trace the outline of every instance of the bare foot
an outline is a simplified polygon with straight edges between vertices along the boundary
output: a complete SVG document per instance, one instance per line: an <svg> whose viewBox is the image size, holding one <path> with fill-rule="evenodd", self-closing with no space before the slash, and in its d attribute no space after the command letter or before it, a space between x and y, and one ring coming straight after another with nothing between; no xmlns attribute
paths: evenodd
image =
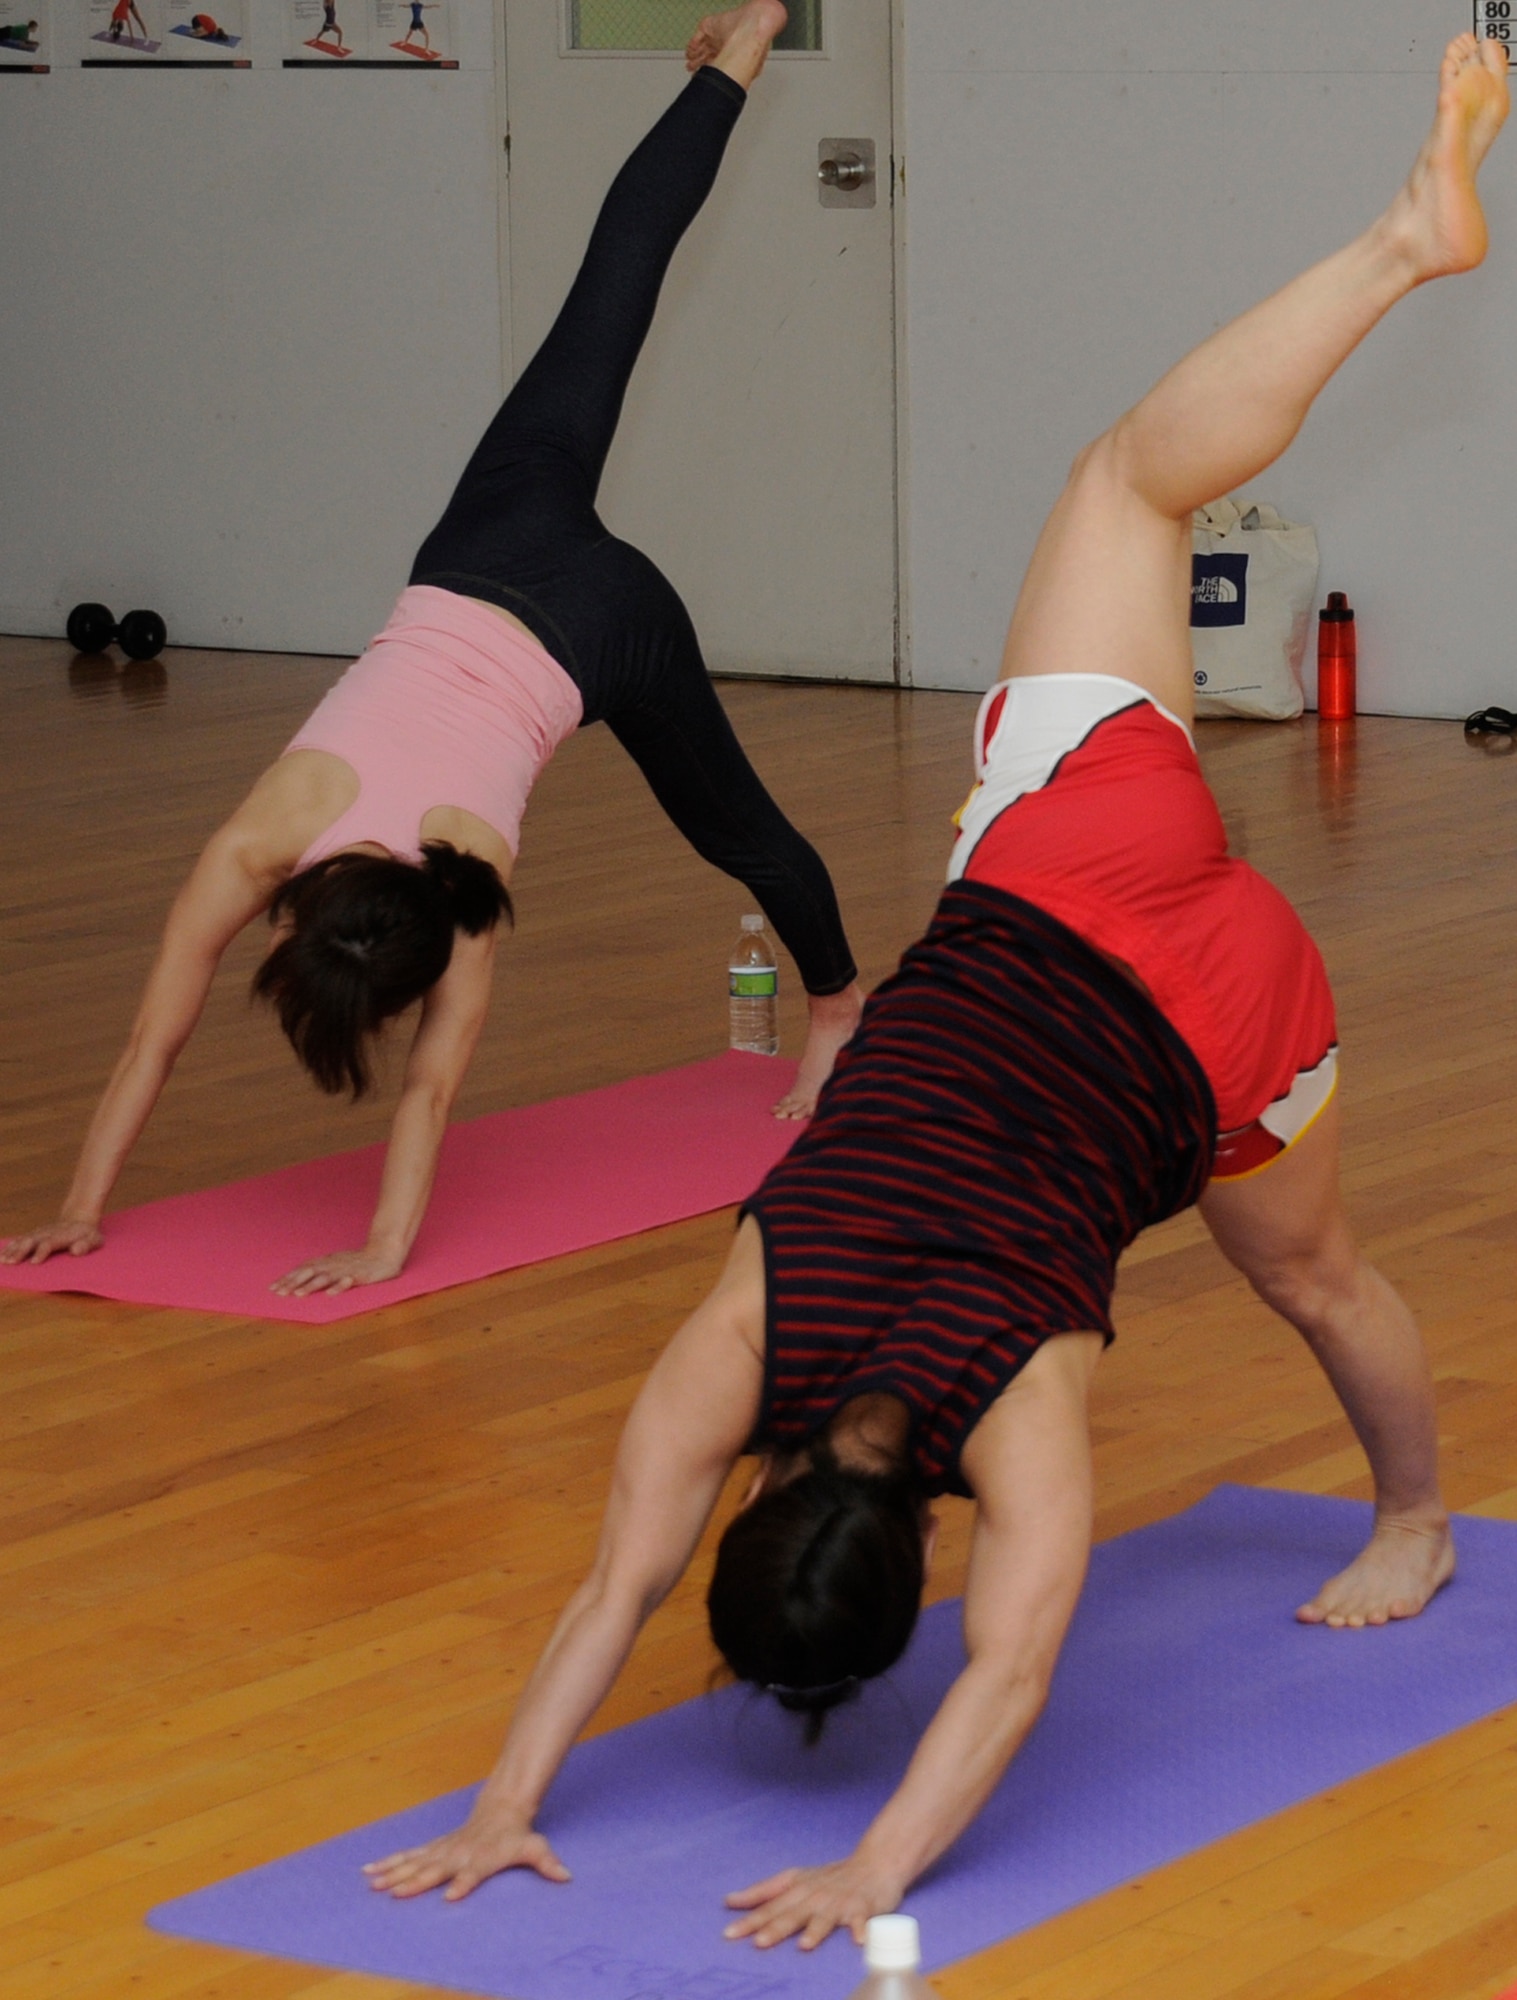
<svg viewBox="0 0 1517 2000"><path fill-rule="evenodd" d="M838 1052L853 1034L862 1012L863 996L856 981L838 995L809 996L810 1021L805 1049L791 1090L772 1107L776 1118L803 1119L813 1114L820 1089L832 1071Z"/></svg>
<svg viewBox="0 0 1517 2000"><path fill-rule="evenodd" d="M721 70L747 89L761 72L773 41L787 24L788 12L780 0L746 0L746 4L703 18L686 49L686 68L692 72L707 64Z"/></svg>
<svg viewBox="0 0 1517 2000"><path fill-rule="evenodd" d="M1465 33L1450 42L1442 63L1437 111L1432 130L1387 220L1401 247L1411 255L1420 281L1473 268L1483 260L1487 244L1486 222L1476 189L1476 172L1505 120L1509 103L1506 44Z"/></svg>
<svg viewBox="0 0 1517 2000"><path fill-rule="evenodd" d="M1299 1608L1295 1617L1304 1623L1356 1629L1416 1616L1455 1572L1455 1554L1448 1525L1412 1525L1389 1520L1378 1523L1366 1548L1345 1570L1325 1583L1311 1602Z"/></svg>

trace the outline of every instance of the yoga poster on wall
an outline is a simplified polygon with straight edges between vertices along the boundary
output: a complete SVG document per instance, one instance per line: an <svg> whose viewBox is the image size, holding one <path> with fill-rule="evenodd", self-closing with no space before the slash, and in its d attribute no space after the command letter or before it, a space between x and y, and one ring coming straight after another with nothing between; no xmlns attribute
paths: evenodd
<svg viewBox="0 0 1517 2000"><path fill-rule="evenodd" d="M372 0L375 19L374 58L399 65L456 69L459 65L454 31L452 0Z"/></svg>
<svg viewBox="0 0 1517 2000"><path fill-rule="evenodd" d="M172 61L202 65L250 66L248 44L248 0L215 0L214 12L194 4L194 0L163 0L164 25L166 30L164 55Z"/></svg>
<svg viewBox="0 0 1517 2000"><path fill-rule="evenodd" d="M164 35L162 0L82 0L84 23L84 67L100 66L117 62L140 63L166 60L163 47Z"/></svg>
<svg viewBox="0 0 1517 2000"><path fill-rule="evenodd" d="M35 73L46 72L50 66L50 16L52 0L0 0L0 68Z"/></svg>
<svg viewBox="0 0 1517 2000"><path fill-rule="evenodd" d="M284 67L454 69L459 68L452 0L284 0L286 24Z"/></svg>
<svg viewBox="0 0 1517 2000"><path fill-rule="evenodd" d="M285 67L326 67L363 62L370 54L367 16L371 0L285 0L286 28Z"/></svg>
<svg viewBox="0 0 1517 2000"><path fill-rule="evenodd" d="M85 27L84 67L123 65L250 67L248 47L248 0L216 0L214 12L194 4L194 0L83 0Z"/></svg>

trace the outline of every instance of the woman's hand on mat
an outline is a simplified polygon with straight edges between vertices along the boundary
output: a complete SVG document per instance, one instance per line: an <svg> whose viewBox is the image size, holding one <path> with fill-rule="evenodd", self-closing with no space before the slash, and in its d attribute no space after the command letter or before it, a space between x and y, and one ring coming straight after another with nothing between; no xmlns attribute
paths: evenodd
<svg viewBox="0 0 1517 2000"><path fill-rule="evenodd" d="M25 1262L40 1264L60 1253L81 1256L98 1249L104 1241L100 1228L94 1222L61 1220L44 1228L5 1240L0 1246L0 1262L13 1265Z"/></svg>
<svg viewBox="0 0 1517 2000"><path fill-rule="evenodd" d="M272 1284L270 1290L284 1296L304 1297L320 1293L338 1295L356 1286L380 1282L397 1276L403 1268L404 1257L366 1247L361 1250L332 1253L297 1267Z"/></svg>
<svg viewBox="0 0 1517 2000"><path fill-rule="evenodd" d="M444 1884L444 1900L457 1902L492 1875L515 1867L530 1868L551 1882L568 1883L572 1877L544 1837L515 1818L498 1824L472 1820L452 1834L363 1866L372 1888L399 1898L417 1896Z"/></svg>
<svg viewBox="0 0 1517 2000"><path fill-rule="evenodd" d="M907 1885L886 1878L857 1854L842 1862L811 1868L792 1868L725 1898L728 1907L748 1913L725 1927L724 1938L735 1939L752 1938L756 1945L767 1948L798 1934L799 1948L810 1951L823 1942L835 1928L848 1927L856 1943L863 1945L868 1918L896 1910Z"/></svg>

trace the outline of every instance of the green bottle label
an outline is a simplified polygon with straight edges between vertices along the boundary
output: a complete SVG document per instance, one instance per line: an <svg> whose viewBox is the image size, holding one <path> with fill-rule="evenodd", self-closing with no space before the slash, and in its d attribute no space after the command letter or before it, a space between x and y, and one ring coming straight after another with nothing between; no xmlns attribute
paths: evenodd
<svg viewBox="0 0 1517 2000"><path fill-rule="evenodd" d="M777 968L755 970L730 969L729 976L731 998L769 998L777 995Z"/></svg>

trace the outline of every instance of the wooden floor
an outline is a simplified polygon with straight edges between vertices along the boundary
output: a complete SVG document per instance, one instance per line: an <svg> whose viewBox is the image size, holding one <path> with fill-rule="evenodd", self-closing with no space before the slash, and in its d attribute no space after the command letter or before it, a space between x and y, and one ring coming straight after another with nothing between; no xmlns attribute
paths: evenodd
<svg viewBox="0 0 1517 2000"><path fill-rule="evenodd" d="M431 1990L181 1944L142 1927L153 1903L478 1777L495 1752L511 1695L588 1556L616 1427L658 1345L710 1281L731 1226L724 1214L322 1329L0 1293L0 2000L420 1999ZM1517 1519L1517 1122L1517 763L1467 747L1456 725L1366 719L1334 746L1314 726L1206 725L1201 746L1235 844L1294 896L1323 944L1341 1001L1352 1209L1375 1255L1416 1304L1436 1358L1449 1495L1457 1507ZM165 666L104 673L46 641L0 640L1 1068L0 1232L49 1216L130 1011L164 905L204 836L301 719L336 664L229 654L170 654ZM945 2000L1487 2000L1517 1977L1517 1714L1501 1714L941 1974ZM566 745L534 799L518 883L519 931L463 1114L657 1068L722 1046L724 957L745 898L683 851L604 731ZM1363 1496L1364 1467L1328 1392L1290 1333L1244 1294L1191 1218L1141 1240L1127 1260L1095 1417L1103 1537L1184 1507L1222 1479ZM970 697L741 684L724 692L756 762L832 864L868 980L880 977L931 910L966 773ZM243 998L257 943L245 941L119 1193L135 1201L354 1145L381 1132L386 1110L336 1108L303 1085L272 1028ZM701 1562L653 1623L597 1728L697 1693L710 1671ZM934 1595L958 1588L966 1515L953 1506ZM792 979L784 1026L794 1049L800 1002Z"/></svg>

